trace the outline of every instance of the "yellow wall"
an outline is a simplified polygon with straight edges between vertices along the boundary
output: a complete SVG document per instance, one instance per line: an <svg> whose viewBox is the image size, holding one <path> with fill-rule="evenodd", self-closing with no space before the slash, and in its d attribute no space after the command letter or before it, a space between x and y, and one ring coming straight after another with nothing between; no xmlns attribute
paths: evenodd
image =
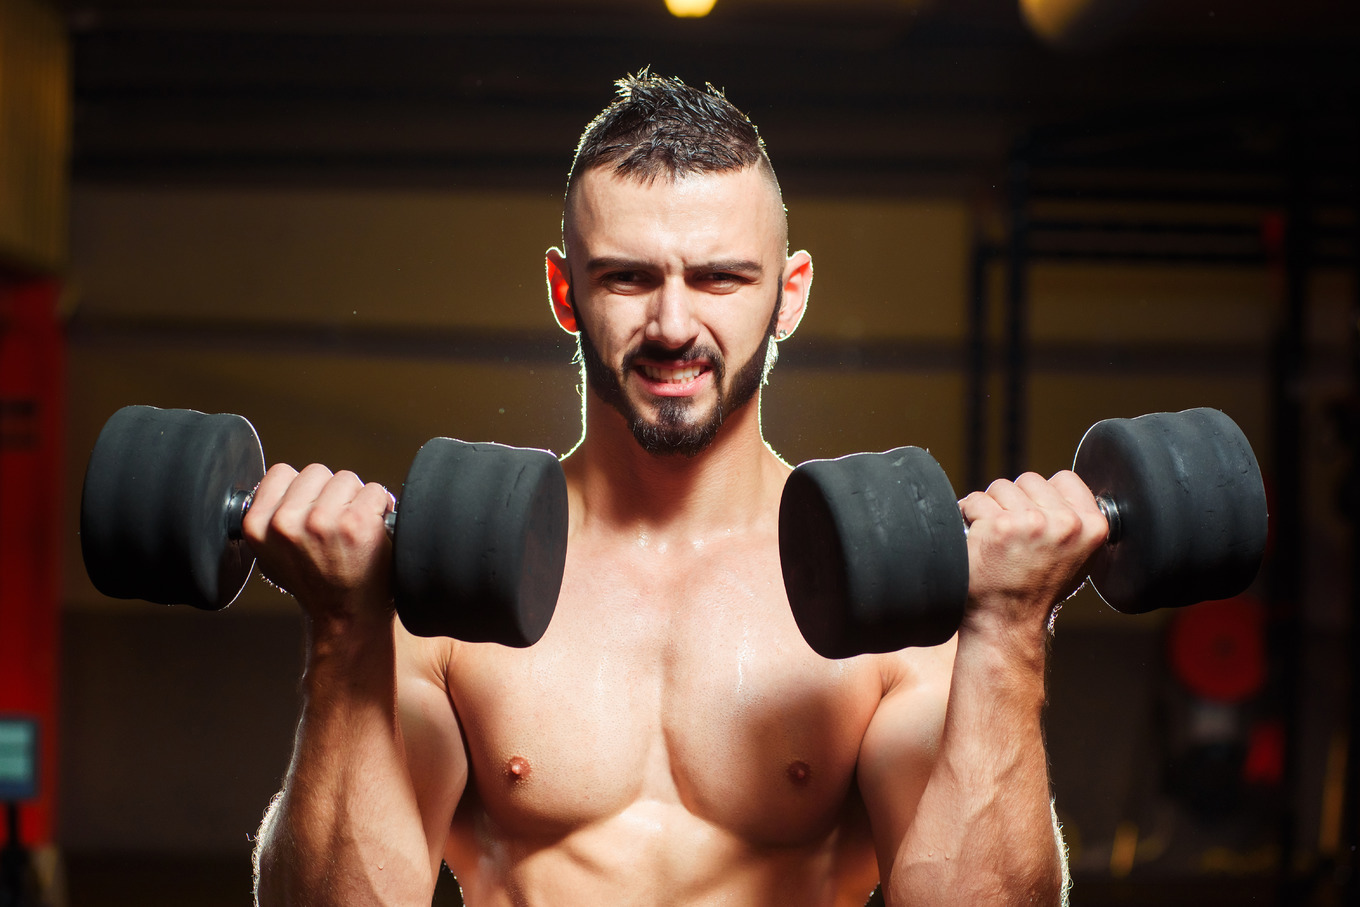
<svg viewBox="0 0 1360 907"><path fill-rule="evenodd" d="M58 270L66 255L67 168L70 137L68 44L64 24L54 9L38 0L0 0L0 265L46 272Z"/></svg>

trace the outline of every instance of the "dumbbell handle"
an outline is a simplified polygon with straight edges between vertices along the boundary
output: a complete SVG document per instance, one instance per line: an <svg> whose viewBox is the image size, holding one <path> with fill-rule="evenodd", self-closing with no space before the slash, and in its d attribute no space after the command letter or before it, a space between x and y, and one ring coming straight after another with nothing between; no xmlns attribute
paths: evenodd
<svg viewBox="0 0 1360 907"><path fill-rule="evenodd" d="M253 502L254 490L249 491L241 490L233 493L228 501L226 509L227 529L228 537L235 542L243 539L243 521ZM393 508L384 515L384 525L389 539L393 538L395 532L397 511Z"/></svg>
<svg viewBox="0 0 1360 907"><path fill-rule="evenodd" d="M1122 536L1122 523L1118 505L1113 498L1105 494L1096 495L1095 501L1098 508L1106 519L1109 529L1106 544L1111 545L1116 544Z"/></svg>

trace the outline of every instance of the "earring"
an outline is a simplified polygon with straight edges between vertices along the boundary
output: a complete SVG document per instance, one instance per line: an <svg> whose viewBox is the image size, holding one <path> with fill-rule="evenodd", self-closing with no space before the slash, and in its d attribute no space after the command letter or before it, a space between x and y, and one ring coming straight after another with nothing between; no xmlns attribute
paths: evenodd
<svg viewBox="0 0 1360 907"><path fill-rule="evenodd" d="M782 340L788 337L789 331L782 329L777 332L776 339L778 340Z"/></svg>

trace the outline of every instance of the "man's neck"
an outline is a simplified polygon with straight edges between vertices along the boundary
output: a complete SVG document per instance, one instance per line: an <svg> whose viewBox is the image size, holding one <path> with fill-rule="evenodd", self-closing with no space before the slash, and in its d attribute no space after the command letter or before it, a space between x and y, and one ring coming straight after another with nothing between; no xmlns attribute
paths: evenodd
<svg viewBox="0 0 1360 907"><path fill-rule="evenodd" d="M637 528L653 533L671 533L691 537L743 529L764 522L777 513L778 493L789 470L764 443L759 426L759 396L729 417L710 446L695 456L650 453L640 446L621 415L595 398L588 401L585 437L564 464L580 518L591 525L619 529Z"/></svg>

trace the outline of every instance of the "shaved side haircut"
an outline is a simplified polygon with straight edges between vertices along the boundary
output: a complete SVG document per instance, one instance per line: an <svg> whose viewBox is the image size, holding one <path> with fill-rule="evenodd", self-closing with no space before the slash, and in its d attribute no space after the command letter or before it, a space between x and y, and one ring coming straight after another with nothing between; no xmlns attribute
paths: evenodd
<svg viewBox="0 0 1360 907"><path fill-rule="evenodd" d="M595 166L613 164L616 173L650 181L663 174L669 176L734 171L762 162L770 166L764 145L752 121L725 98L724 93L707 83L704 91L690 87L678 78L659 76L644 70L616 81L617 99L589 123L578 144L571 176Z"/></svg>
<svg viewBox="0 0 1360 907"><path fill-rule="evenodd" d="M595 167L608 168L615 174L649 184L658 178L677 179L691 174L736 172L756 165L767 178L779 199L783 198L759 131L747 116L727 100L723 92L707 82L703 90L693 88L677 78L654 75L647 67L616 82L617 98L588 124L579 142L568 178L565 207L569 211L575 183L579 175Z"/></svg>

